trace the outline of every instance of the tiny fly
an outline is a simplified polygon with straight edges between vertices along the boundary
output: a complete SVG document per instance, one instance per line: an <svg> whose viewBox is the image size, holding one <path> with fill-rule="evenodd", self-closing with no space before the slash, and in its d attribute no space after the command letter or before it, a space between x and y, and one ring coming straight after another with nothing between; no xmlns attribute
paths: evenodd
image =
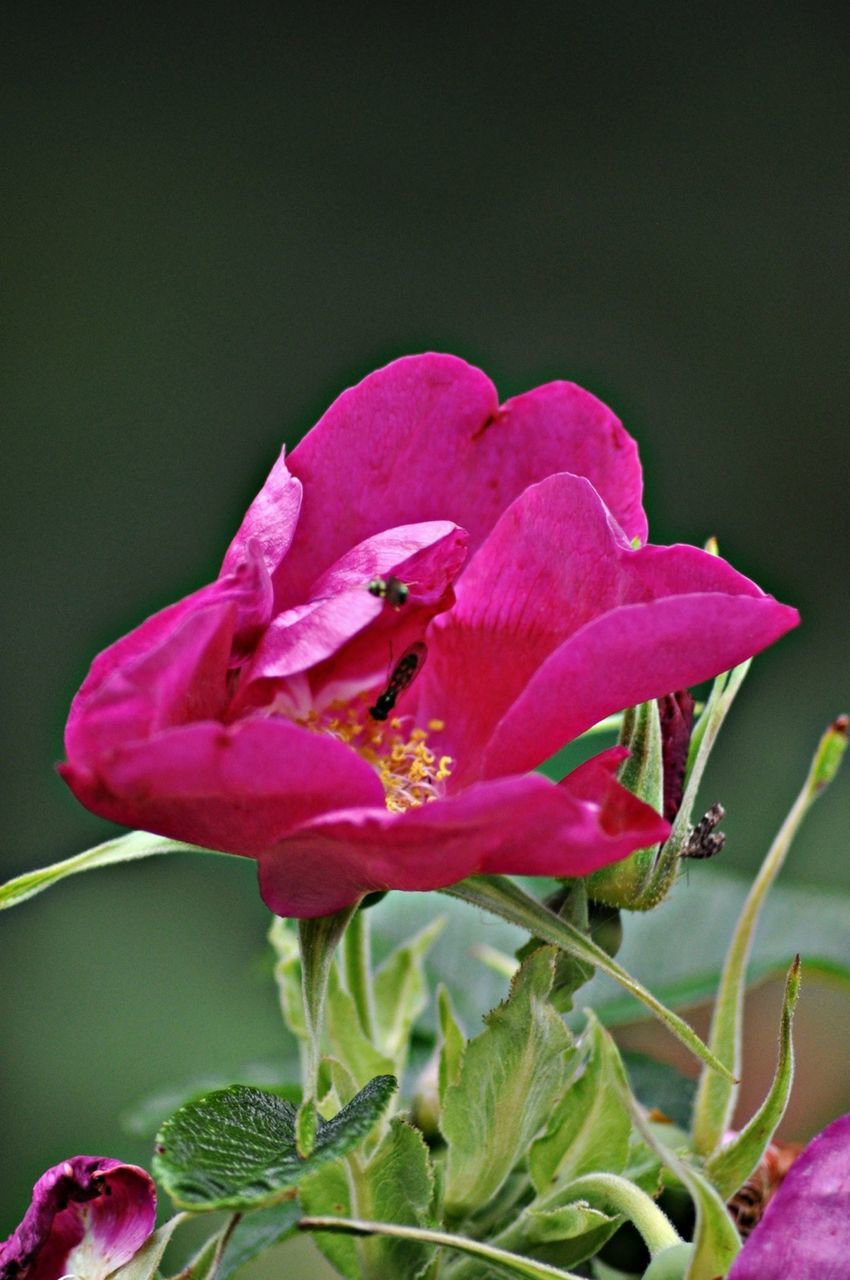
<svg viewBox="0 0 850 1280"><path fill-rule="evenodd" d="M427 655L427 649L424 643L416 642L407 649L394 668L384 691L378 697L374 706L369 709L369 713L374 720L383 721L387 719L401 693L409 686L424 663Z"/></svg>
<svg viewBox="0 0 850 1280"><path fill-rule="evenodd" d="M399 609L407 602L409 595L409 585L396 577L391 576L386 578L376 577L367 584L367 589L373 596L383 599L395 609Z"/></svg>

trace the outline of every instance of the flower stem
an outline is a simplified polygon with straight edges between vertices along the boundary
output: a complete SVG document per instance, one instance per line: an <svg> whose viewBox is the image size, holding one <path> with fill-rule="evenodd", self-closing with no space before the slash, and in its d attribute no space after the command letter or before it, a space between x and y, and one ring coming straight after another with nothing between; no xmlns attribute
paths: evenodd
<svg viewBox="0 0 850 1280"><path fill-rule="evenodd" d="M336 1231L357 1235L382 1235L452 1248L491 1263L501 1271L527 1277L531 1280L581 1280L575 1274L549 1265L469 1238L440 1231L366 1220L328 1217L305 1217L298 1223L299 1229L315 1231Z"/></svg>
<svg viewBox="0 0 850 1280"><path fill-rule="evenodd" d="M579 1178L569 1184L569 1197L600 1202L629 1218L641 1235L652 1257L672 1245L682 1243L681 1238L668 1218L650 1197L635 1184L622 1177L612 1174L591 1174ZM558 1201L564 1201L565 1188L558 1188ZM540 1209L546 1202L541 1202Z"/></svg>

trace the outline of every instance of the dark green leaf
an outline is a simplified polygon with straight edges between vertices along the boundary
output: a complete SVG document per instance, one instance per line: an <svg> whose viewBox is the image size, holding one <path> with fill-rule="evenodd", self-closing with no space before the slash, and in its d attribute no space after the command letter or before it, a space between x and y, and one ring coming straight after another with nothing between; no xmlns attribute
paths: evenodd
<svg viewBox="0 0 850 1280"><path fill-rule="evenodd" d="M274 1094L242 1085L213 1093L181 1109L163 1125L158 1136L154 1164L156 1175L177 1205L197 1211L227 1208L237 1210L254 1208L280 1201L313 1169L350 1151L373 1128L397 1087L394 1077L382 1076L373 1080L331 1120L319 1122L312 1155L301 1160L295 1147L295 1107Z"/></svg>
<svg viewBox="0 0 850 1280"><path fill-rule="evenodd" d="M230 1236L223 1252L216 1271L215 1280L227 1280L244 1265L275 1245L280 1243L294 1233L302 1210L295 1199L246 1214L237 1225Z"/></svg>

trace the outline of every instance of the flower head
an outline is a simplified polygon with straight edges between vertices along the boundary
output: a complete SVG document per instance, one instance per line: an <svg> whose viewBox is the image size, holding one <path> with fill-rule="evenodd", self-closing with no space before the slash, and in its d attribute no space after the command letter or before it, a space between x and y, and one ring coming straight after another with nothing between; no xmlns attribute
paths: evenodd
<svg viewBox="0 0 850 1280"><path fill-rule="evenodd" d="M796 623L797 616L717 557L688 546L647 546L637 447L611 412L590 394L569 383L551 383L500 405L484 374L452 356L428 355L398 360L340 396L287 460L282 455L244 519L215 582L151 618L97 657L69 715L63 776L84 805L115 821L258 860L262 897L280 915L321 916L376 890L439 888L476 873L582 875L666 837L668 824L620 787L615 777L623 752L606 751L555 785L533 770L570 740L610 713L711 677L758 651Z"/></svg>
<svg viewBox="0 0 850 1280"><path fill-rule="evenodd" d="M132 1259L154 1230L156 1215L156 1195L152 1180L143 1169L104 1157L76 1156L46 1171L33 1187L33 1200L20 1225L0 1247L0 1280L57 1280L69 1276L77 1280L101 1280Z"/></svg>

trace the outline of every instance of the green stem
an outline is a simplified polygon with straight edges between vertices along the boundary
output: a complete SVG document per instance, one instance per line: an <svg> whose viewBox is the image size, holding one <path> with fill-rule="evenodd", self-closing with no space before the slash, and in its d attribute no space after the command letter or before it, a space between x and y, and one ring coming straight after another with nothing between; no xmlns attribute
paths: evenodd
<svg viewBox="0 0 850 1280"><path fill-rule="evenodd" d="M315 1108L319 1069L322 1053L321 1046L328 979L335 950L356 907L349 907L333 915L314 919L298 920L299 946L301 957L302 994L306 1035L304 1062L303 1097L297 1120L297 1141L299 1153L305 1158L312 1149L317 1123Z"/></svg>
<svg viewBox="0 0 850 1280"><path fill-rule="evenodd" d="M706 1157L717 1148L729 1124L737 1097L736 1081L740 1074L746 971L760 914L768 892L780 872L797 831L810 807L834 776L847 744L846 717L838 719L823 736L816 751L805 782L767 854L742 908L724 964L712 1019L709 1047L726 1069L722 1075L715 1070L703 1070L694 1106L693 1138L696 1151Z"/></svg>
<svg viewBox="0 0 850 1280"><path fill-rule="evenodd" d="M366 1220L328 1217L305 1217L298 1223L300 1230L335 1231L357 1235L382 1235L452 1248L490 1263L504 1273L528 1277L532 1280L581 1280L576 1274L467 1238L440 1231Z"/></svg>
<svg viewBox="0 0 850 1280"><path fill-rule="evenodd" d="M641 1235L652 1257L665 1249L683 1242L669 1219L648 1195L633 1183L622 1177L612 1174L591 1174L579 1178L569 1184L568 1188L559 1188L557 1199L563 1204L567 1190L571 1199L586 1199L599 1201L629 1218ZM540 1208L544 1209L545 1201L541 1201Z"/></svg>
<svg viewBox="0 0 850 1280"><path fill-rule="evenodd" d="M343 936L342 949L343 966L346 985L355 1005L362 1030L367 1038L374 1043L375 1037L375 1016L371 962L370 915L368 911L356 910Z"/></svg>
<svg viewBox="0 0 850 1280"><path fill-rule="evenodd" d="M706 1046L687 1023L663 1004L598 946L507 877L494 876L490 877L472 877L440 891L496 914L526 930L534 937L554 945L601 970L652 1011L677 1038L696 1056L730 1079L728 1070Z"/></svg>

